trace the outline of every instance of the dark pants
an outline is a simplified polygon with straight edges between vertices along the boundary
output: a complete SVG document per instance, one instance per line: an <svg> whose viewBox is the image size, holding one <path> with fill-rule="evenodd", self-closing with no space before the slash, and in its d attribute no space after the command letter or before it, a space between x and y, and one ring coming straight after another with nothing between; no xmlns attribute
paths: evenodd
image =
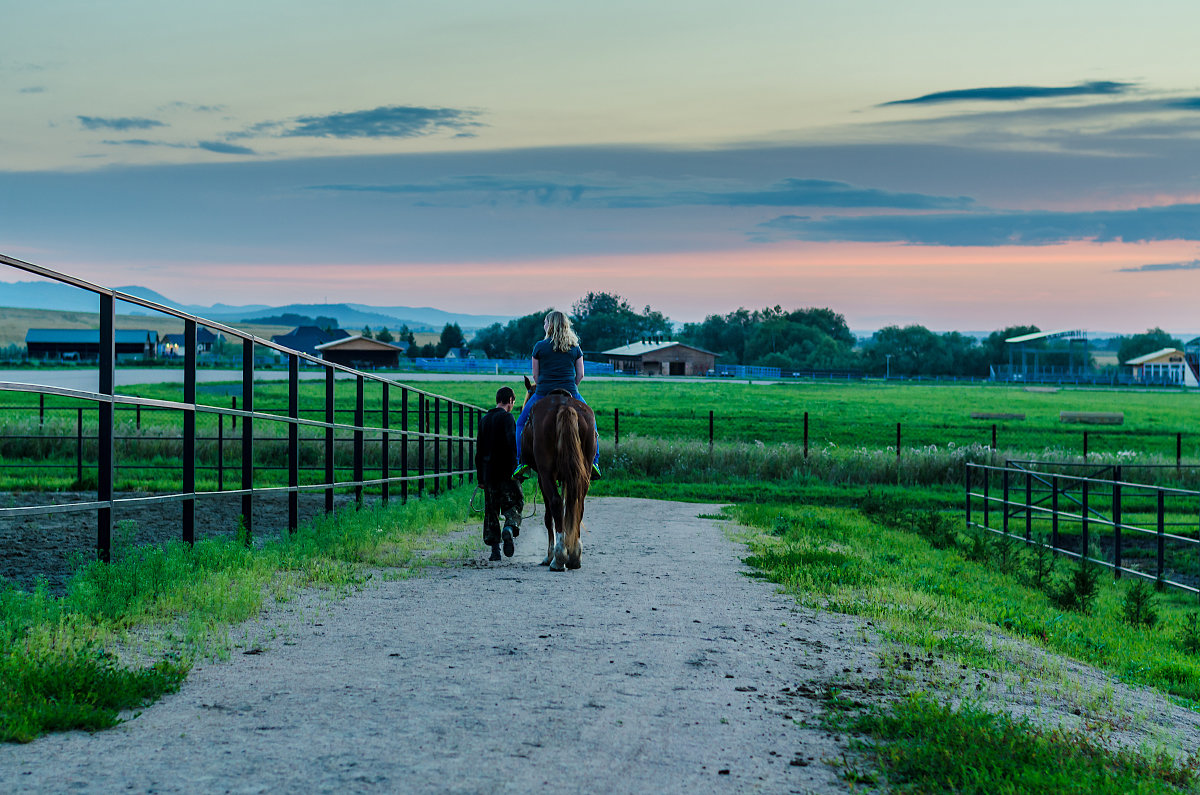
<svg viewBox="0 0 1200 795"><path fill-rule="evenodd" d="M511 478L495 484L487 483L480 484L484 494L484 515L483 538L485 545L501 544L501 516L504 524L519 530L521 523L524 500L520 485Z"/></svg>

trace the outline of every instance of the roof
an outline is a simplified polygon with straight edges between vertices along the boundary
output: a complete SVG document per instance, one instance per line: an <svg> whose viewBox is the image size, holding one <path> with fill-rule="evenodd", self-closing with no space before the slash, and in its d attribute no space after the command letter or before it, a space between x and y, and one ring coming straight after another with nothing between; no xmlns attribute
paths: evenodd
<svg viewBox="0 0 1200 795"><path fill-rule="evenodd" d="M1072 330L1065 330L1038 332L1005 339L1005 343L1022 343L1042 339L1063 338L1087 340L1087 334L1086 330L1078 329Z"/></svg>
<svg viewBox="0 0 1200 795"><path fill-rule="evenodd" d="M323 351L343 347L352 347L359 350L367 350L371 349L405 351L404 347L370 338L366 338L362 335L355 335L329 341L315 346L316 350Z"/></svg>
<svg viewBox="0 0 1200 795"><path fill-rule="evenodd" d="M214 343L219 337L223 338L223 335L216 335L208 329L203 327L197 327L197 344L203 344ZM185 341L185 333L164 334L159 341L163 343L183 345Z"/></svg>
<svg viewBox="0 0 1200 795"><path fill-rule="evenodd" d="M26 343L93 344L99 345L100 339L100 329L46 329L32 328L27 331L25 339ZM150 330L118 330L114 332L115 342L126 344L141 344L146 342L147 338L157 340L157 332Z"/></svg>
<svg viewBox="0 0 1200 795"><path fill-rule="evenodd" d="M1149 363L1168 355L1173 354L1183 356L1183 351L1173 347L1168 347L1129 360L1124 363L1127 365L1139 365Z"/></svg>
<svg viewBox="0 0 1200 795"><path fill-rule="evenodd" d="M604 351L601 355L610 356L640 356L652 352L678 346L687 348L711 355L716 355L709 351L675 341L660 341L656 342L640 341Z"/></svg>
<svg viewBox="0 0 1200 795"><path fill-rule="evenodd" d="M342 329L331 329L327 331L317 326L300 326L285 334L272 336L271 341L302 352L314 352L318 345L339 339L349 337L349 333Z"/></svg>

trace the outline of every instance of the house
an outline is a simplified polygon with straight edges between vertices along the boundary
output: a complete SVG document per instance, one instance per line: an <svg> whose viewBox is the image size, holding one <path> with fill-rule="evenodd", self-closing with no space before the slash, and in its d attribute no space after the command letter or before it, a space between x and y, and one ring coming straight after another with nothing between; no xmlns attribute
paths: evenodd
<svg viewBox="0 0 1200 795"><path fill-rule="evenodd" d="M165 357L183 357L185 338L184 333L163 335L158 345L158 355ZM215 334L210 330L204 327L197 327L197 353L201 354L211 352L215 345L226 342L224 335Z"/></svg>
<svg viewBox="0 0 1200 795"><path fill-rule="evenodd" d="M644 340L602 352L616 373L679 376L702 376L715 367L716 354L708 351L674 341L657 339Z"/></svg>
<svg viewBox="0 0 1200 795"><path fill-rule="evenodd" d="M358 369L395 368L399 366L399 357L405 353L405 347L398 345L364 337L360 334L330 341L316 346L317 355L328 361Z"/></svg>
<svg viewBox="0 0 1200 795"><path fill-rule="evenodd" d="M459 348L449 348L444 358L449 359L465 359L484 360L488 359L487 353L482 350L457 347Z"/></svg>
<svg viewBox="0 0 1200 795"><path fill-rule="evenodd" d="M1186 360L1184 351L1172 347L1163 349L1129 360L1125 364L1132 367L1135 380L1142 383L1189 386L1193 387L1200 386L1196 373Z"/></svg>
<svg viewBox="0 0 1200 795"><path fill-rule="evenodd" d="M312 356L319 356L318 346L330 342L347 338L351 336L347 331L337 328L327 330L316 326L299 326L286 334L272 336L271 341L275 343Z"/></svg>
<svg viewBox="0 0 1200 795"><path fill-rule="evenodd" d="M30 328L26 335L27 357L31 360L98 360L100 347L100 329L46 329ZM120 360L154 358L158 340L157 331L141 329L137 330L118 330L114 331L116 359Z"/></svg>

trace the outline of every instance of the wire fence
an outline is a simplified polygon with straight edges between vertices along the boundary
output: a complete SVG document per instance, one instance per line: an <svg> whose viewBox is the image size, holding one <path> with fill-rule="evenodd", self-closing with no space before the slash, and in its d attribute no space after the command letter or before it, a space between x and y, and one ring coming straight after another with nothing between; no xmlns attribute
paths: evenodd
<svg viewBox="0 0 1200 795"><path fill-rule="evenodd" d="M1170 587L1200 595L1200 491L1140 483L1128 478L1148 474L1154 465L1099 466L1010 460L1004 466L966 465L965 508L967 524L1028 545L1044 547L1059 555L1085 560L1110 568L1117 579L1125 575L1151 580L1160 588Z"/></svg>
<svg viewBox="0 0 1200 795"><path fill-rule="evenodd" d="M20 434L6 444L50 443L51 448L14 466L61 468L63 435L45 436L47 412L71 411L75 424L72 445L75 486L93 493L95 498L59 503L34 496L32 503L0 507L0 520L68 513L95 513L96 551L100 560L110 560L114 515L126 509L168 501L182 505L179 536L187 544L195 541L196 503L217 497L240 496L242 521L250 538L256 498L279 494L287 497L286 528L296 530L299 520L299 499L301 492L323 492L325 512L333 511L335 491L353 491L355 502L361 504L365 488L374 490L387 501L396 487L401 498L449 489L474 477L474 443L481 408L292 350L237 329L0 254L0 265L96 294L99 312L99 389L95 392L16 382L0 382L0 392L37 396L39 431ZM119 300L184 322L184 376L181 401L123 395L115 389L115 303ZM216 406L197 401L197 330L201 325L242 343L242 405ZM173 452L146 463L127 453L125 467L117 462L118 445L149 444L144 434L128 433L126 420L134 414L134 431L140 430L144 412L173 416L178 435L162 432L155 444L170 446ZM289 370L286 407L264 408L255 405L256 351L281 356ZM177 473L167 490L156 480L153 496L119 497L115 488L122 469L146 469ZM319 407L300 408L299 372L302 363L324 369L324 399ZM198 489L198 475L216 470L215 488ZM200 422L215 429L214 436L197 433ZM353 408L337 408L339 392ZM47 405L47 398L73 404L67 407ZM367 384L371 385L373 405L367 405ZM225 488L226 471L237 487ZM368 467L368 443L374 452ZM315 474L304 482L302 472ZM223 437L228 422L231 437Z"/></svg>

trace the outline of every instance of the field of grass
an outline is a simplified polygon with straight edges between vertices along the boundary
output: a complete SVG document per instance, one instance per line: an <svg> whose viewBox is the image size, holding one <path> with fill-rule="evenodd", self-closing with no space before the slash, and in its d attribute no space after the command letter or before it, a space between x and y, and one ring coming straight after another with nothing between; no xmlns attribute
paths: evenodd
<svg viewBox="0 0 1200 795"><path fill-rule="evenodd" d="M91 313L19 308L0 308L0 347L15 345L24 346L27 331L31 328L89 329L99 328L99 313ZM115 328L119 330L133 330L148 329L156 331L159 335L181 333L184 329L183 321L172 317L158 314L132 315L117 314L115 318ZM261 324L238 324L239 329L268 340L273 335L287 333L292 327Z"/></svg>

